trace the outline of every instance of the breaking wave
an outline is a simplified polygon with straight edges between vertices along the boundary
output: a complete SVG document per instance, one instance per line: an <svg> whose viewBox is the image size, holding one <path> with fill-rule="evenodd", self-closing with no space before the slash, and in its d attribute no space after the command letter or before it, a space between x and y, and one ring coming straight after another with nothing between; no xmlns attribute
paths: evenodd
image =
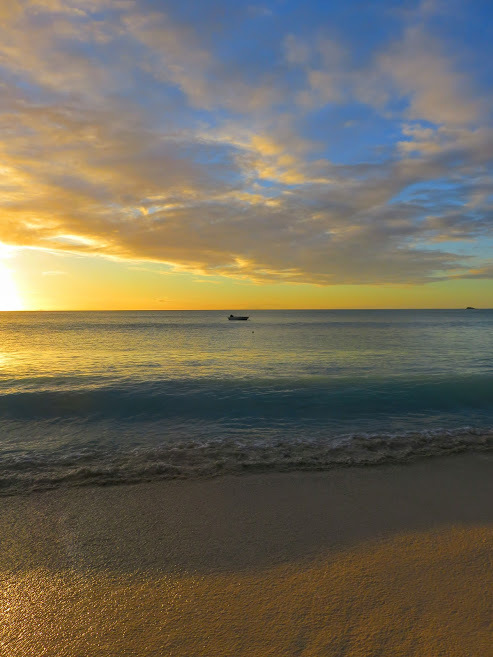
<svg viewBox="0 0 493 657"><path fill-rule="evenodd" d="M38 452L34 455L4 455L0 465L0 495L32 492L65 486L102 485L125 484L166 479L208 477L222 475L260 472L321 471L343 466L367 466L391 463L404 463L417 458L448 455L463 452L487 452L493 450L493 427L482 429L464 427L459 429L412 432L367 434L363 433L334 436L329 438L277 440L243 439L197 440L123 450L115 449L83 449L58 455Z"/></svg>

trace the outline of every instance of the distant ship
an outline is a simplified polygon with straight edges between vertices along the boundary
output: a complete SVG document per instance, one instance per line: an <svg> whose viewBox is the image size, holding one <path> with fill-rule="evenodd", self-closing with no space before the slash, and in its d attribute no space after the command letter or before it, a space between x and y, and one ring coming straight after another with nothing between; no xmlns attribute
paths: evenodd
<svg viewBox="0 0 493 657"><path fill-rule="evenodd" d="M249 318L249 316L235 316L231 314L230 315L228 318L228 320L248 320Z"/></svg>
<svg viewBox="0 0 493 657"><path fill-rule="evenodd" d="M475 309L474 307L466 307L466 310L470 310Z"/></svg>

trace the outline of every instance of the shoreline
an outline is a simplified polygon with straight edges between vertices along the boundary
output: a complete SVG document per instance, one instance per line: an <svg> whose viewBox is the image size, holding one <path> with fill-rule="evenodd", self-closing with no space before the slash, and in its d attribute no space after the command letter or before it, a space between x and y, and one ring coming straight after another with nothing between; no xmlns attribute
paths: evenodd
<svg viewBox="0 0 493 657"><path fill-rule="evenodd" d="M457 455L482 455L493 454L493 427L449 429L369 434L364 433L342 434L329 441L315 438L298 441L292 439L269 441L263 443L223 439L209 442L192 440L124 450L86 451L58 455L46 454L33 458L20 459L18 455L1 459L0 485L0 498L80 487L145 484L163 481L181 481L206 480L218 477L280 474L285 473L320 473L355 467L406 466L424 459L440 459Z"/></svg>
<svg viewBox="0 0 493 657"><path fill-rule="evenodd" d="M427 531L443 526L469 526L493 523L493 465L493 453L487 452L420 459L404 463L363 466L347 466L320 471L300 471L229 474L210 478L172 479L104 486L65 487L0 498L0 534L3 538L3 549L0 553L0 571L53 564L58 568L115 568L117 572L150 569L181 572L239 570L315 557L319 554L402 532ZM68 538L80 547L78 564L63 549L63 541ZM31 538L25 535L24 527L29 527ZM160 550L151 548L158 543Z"/></svg>
<svg viewBox="0 0 493 657"><path fill-rule="evenodd" d="M385 656L486 654L492 638L491 613L486 592L493 584L493 500L492 454L465 454L369 468L342 468L321 472L268 473L195 480L170 480L124 486L71 488L0 499L0 571L4 622L0 630L0 639L12 657L28 654L71 656L90 653L100 655L247 656L380 655Z"/></svg>

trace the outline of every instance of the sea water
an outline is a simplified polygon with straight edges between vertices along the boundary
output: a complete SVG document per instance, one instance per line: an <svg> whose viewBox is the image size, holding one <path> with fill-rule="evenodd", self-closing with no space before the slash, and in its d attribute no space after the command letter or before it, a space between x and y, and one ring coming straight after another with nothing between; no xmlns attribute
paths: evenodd
<svg viewBox="0 0 493 657"><path fill-rule="evenodd" d="M0 492L9 493L63 485L128 482L169 477L185 477L269 470L323 469L339 465L384 463L467 450L493 450L493 310L276 310L243 311L251 318L245 322L228 321L229 311L80 312L5 312L0 314Z"/></svg>

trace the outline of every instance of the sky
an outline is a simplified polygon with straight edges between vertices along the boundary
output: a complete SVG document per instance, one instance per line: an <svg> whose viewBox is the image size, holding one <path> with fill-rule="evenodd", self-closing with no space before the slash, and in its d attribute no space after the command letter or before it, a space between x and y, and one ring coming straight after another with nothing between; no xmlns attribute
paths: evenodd
<svg viewBox="0 0 493 657"><path fill-rule="evenodd" d="M493 4L488 0L271 0L266 2L215 0L0 0L0 310L129 309L385 308L493 307L493 86L491 77Z"/></svg>

